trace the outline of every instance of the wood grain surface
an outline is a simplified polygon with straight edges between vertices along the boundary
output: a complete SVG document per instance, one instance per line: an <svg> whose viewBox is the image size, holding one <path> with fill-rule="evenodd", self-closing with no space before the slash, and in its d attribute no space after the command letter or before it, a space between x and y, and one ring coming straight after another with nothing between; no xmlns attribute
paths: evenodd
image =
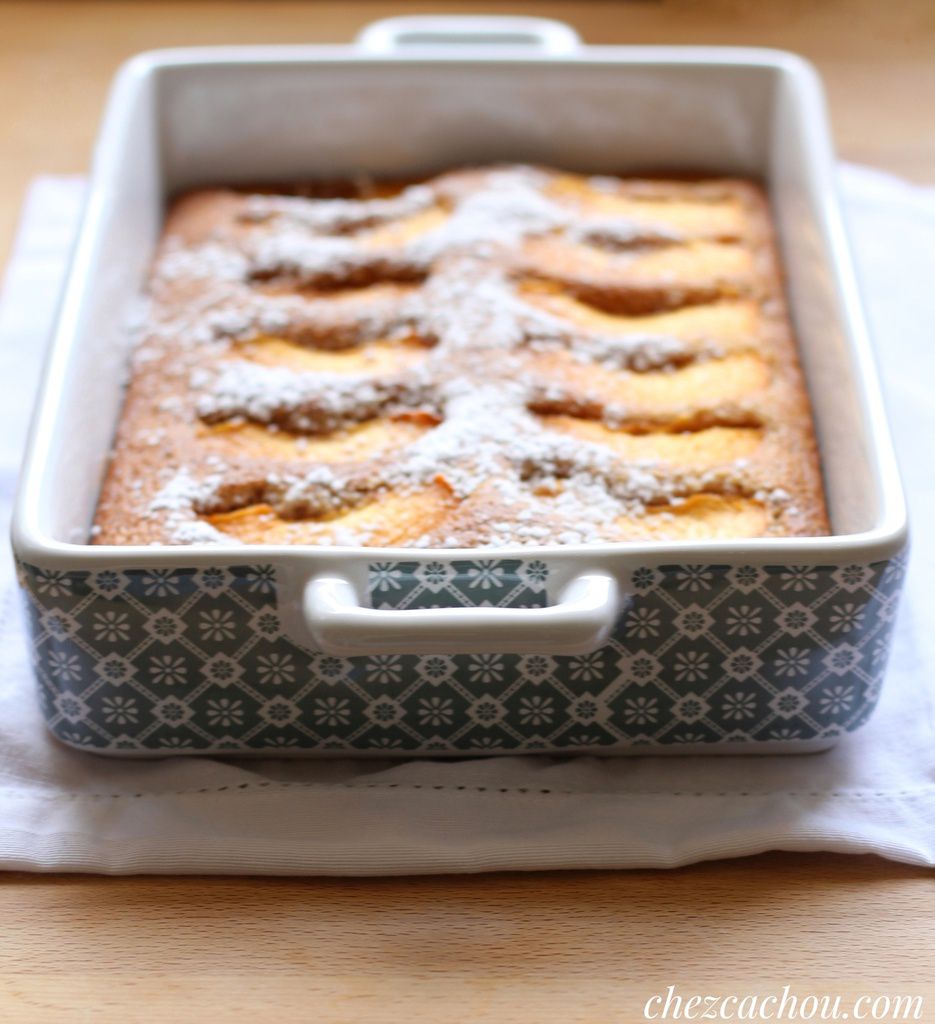
<svg viewBox="0 0 935 1024"><path fill-rule="evenodd" d="M190 879L5 876L0 883L0 1022L124 1021L323 1022L640 1022L645 999L675 984L683 995L777 992L788 983L797 994L855 995L925 994L928 1002L920 1019L935 1021L935 889L931 873L870 858L774 855L663 872L513 875L391 880ZM6 256L26 184L35 173L84 171L109 79L120 60L141 49L193 43L343 41L376 16L429 11L503 11L559 17L574 24L588 42L740 43L794 48L814 61L826 79L839 153L920 180L935 181L935 6L926 0L805 0L742 3L728 0L538 3L210 2L71 2L0 3L0 264Z"/></svg>
<svg viewBox="0 0 935 1024"><path fill-rule="evenodd" d="M684 995L779 992L786 983L797 994L922 994L935 1010L932 962L935 938L931 873L867 858L771 856L664 872L534 874L374 880L10 878L0 889L0 1008L6 1003L9 1021L112 1020L430 1022L640 1022L646 999L674 984Z"/></svg>

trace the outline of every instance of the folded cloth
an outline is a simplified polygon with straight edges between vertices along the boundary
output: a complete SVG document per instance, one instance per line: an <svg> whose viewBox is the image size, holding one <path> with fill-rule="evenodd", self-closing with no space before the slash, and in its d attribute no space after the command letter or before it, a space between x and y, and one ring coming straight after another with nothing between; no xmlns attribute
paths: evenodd
<svg viewBox="0 0 935 1024"><path fill-rule="evenodd" d="M500 758L455 762L212 760L118 761L66 749L47 737L38 712L8 551L0 558L0 868L46 871L367 875L565 868L663 867L777 849L870 853L918 864L935 864L935 725L932 686L935 675L935 629L926 621L935 566L935 530L929 530L935 492L930 450L935 428L935 348L930 337L935 309L935 192L869 170L844 166L841 180L915 524L914 550L892 658L880 705L871 723L827 753L807 756L724 758ZM82 198L79 179L41 178L31 188L0 311L0 521L7 521L31 397Z"/></svg>

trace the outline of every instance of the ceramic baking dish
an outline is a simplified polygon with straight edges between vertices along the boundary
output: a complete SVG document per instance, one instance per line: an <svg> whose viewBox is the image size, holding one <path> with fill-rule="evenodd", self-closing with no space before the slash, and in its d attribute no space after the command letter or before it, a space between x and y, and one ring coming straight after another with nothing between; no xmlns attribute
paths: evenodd
<svg viewBox="0 0 935 1024"><path fill-rule="evenodd" d="M352 46L230 47L153 52L131 60L117 76L95 155L89 197L35 413L15 516L13 540L29 612L36 674L47 721L57 738L83 749L112 754L197 753L414 754L801 751L825 748L866 721L877 701L899 589L907 531L905 509L841 219L820 84L810 67L792 54L752 49L583 47L568 27L538 19L416 18L377 23ZM98 492L120 406L128 348L126 324L158 236L167 195L200 184L277 181L359 172L398 177L498 159L541 163L590 172L688 171L753 176L766 181L777 222L791 306L819 434L833 537L475 550L212 546L106 547L87 543Z"/></svg>

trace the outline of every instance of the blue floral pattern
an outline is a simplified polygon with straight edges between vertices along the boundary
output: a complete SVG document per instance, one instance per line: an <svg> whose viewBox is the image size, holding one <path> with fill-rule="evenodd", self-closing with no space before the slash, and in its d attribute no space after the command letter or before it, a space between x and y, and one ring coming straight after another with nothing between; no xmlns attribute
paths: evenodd
<svg viewBox="0 0 935 1024"><path fill-rule="evenodd" d="M45 717L56 736L77 747L108 752L383 752L397 755L602 751L681 744L726 745L744 742L829 740L861 726L877 703L904 565L902 559L852 566L733 566L712 564L640 566L629 575L631 597L610 640L597 651L577 656L484 654L335 657L288 638L280 615L278 574L270 565L237 565L184 570L66 571L18 565L30 620L33 656ZM374 563L369 567L369 597L374 608L479 607L542 607L550 603L550 567L543 559L449 559L441 557Z"/></svg>

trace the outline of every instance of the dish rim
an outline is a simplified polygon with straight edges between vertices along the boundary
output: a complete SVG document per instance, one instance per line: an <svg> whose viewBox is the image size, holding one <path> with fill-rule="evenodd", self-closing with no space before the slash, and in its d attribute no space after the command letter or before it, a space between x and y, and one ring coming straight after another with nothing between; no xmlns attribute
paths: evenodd
<svg viewBox="0 0 935 1024"><path fill-rule="evenodd" d="M872 561L893 557L908 541L907 511L881 389L835 183L833 155L821 83L811 64L787 51L751 47L677 46L589 46L553 56L524 47L435 52L430 46L392 53L372 53L356 45L305 44L174 48L143 52L125 62L115 76L94 150L84 208L42 370L26 444L11 529L14 552L22 560L41 566L82 569L219 564L316 560L331 567L335 562L484 558L538 558L586 563L762 563ZM868 438L867 462L879 496L879 515L871 528L856 533L809 537L765 537L731 540L612 542L596 544L440 548L286 545L248 545L231 542L193 545L98 545L58 540L39 527L41 494L54 423L54 409L69 386L66 367L73 347L80 343L79 318L104 221L107 193L121 171L118 141L126 126L134 93L166 69L203 66L254 67L311 64L319 65L418 66L495 64L505 66L549 65L679 67L757 67L781 74L797 93L803 115L804 157L823 200L815 214L840 312L840 325L855 372L855 388Z"/></svg>

